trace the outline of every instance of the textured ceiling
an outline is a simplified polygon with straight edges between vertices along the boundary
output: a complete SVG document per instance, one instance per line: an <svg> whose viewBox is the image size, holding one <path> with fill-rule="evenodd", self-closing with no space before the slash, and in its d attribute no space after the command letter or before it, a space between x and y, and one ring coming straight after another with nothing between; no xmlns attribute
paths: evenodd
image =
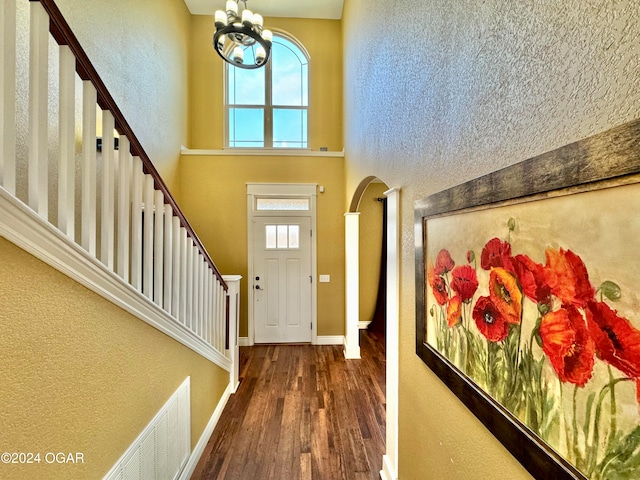
<svg viewBox="0 0 640 480"><path fill-rule="evenodd" d="M343 0L247 0L247 8L266 17L286 17L307 18L338 19L342 18ZM226 0L184 0L187 6L192 14L205 15L213 15L216 10L224 8Z"/></svg>

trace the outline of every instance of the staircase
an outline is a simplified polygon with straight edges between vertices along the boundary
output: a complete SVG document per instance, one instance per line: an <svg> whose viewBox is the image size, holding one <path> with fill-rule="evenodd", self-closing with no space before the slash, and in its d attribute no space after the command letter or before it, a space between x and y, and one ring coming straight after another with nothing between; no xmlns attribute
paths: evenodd
<svg viewBox="0 0 640 480"><path fill-rule="evenodd" d="M2 0L0 7L0 219L0 235L229 372L232 389L238 382L238 358L237 337L239 277L222 275L185 217L53 0ZM20 9L28 9L28 45L23 45L17 20ZM19 68L21 58L28 58L28 72ZM16 92L28 83L27 99Z"/></svg>

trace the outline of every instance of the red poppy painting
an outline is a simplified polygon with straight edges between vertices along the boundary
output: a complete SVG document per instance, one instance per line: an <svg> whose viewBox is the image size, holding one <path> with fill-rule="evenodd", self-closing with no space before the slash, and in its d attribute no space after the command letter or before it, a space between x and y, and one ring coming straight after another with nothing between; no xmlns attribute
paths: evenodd
<svg viewBox="0 0 640 480"><path fill-rule="evenodd" d="M547 443L557 450L588 478L640 478L640 388L640 315L634 305L640 306L640 298L630 286L634 284L627 254L625 262L603 243L599 249L591 247L584 230L572 227L573 217L570 213L554 221L548 212L541 216L543 220L529 224L524 218L528 208L520 206L510 208L523 214L523 220L510 215L502 219L476 212L467 224L463 215L437 219L426 235L434 245L428 250L426 280L427 318L425 338L438 351ZM535 236L547 231L546 222L556 226L553 235ZM502 225L501 229L485 232L481 225ZM621 461L620 451L635 461ZM623 289L616 276L622 279L627 288Z"/></svg>
<svg viewBox="0 0 640 480"><path fill-rule="evenodd" d="M535 478L583 480L640 480L640 217L640 119L437 192L415 202L416 310L416 353L430 369ZM528 147L538 150L535 135Z"/></svg>

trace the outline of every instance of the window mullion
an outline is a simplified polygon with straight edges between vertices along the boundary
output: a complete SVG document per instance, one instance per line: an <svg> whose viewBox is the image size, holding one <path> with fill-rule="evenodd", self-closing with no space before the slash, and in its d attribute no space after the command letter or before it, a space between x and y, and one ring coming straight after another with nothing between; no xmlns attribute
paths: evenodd
<svg viewBox="0 0 640 480"><path fill-rule="evenodd" d="M265 129L264 135L266 147L273 147L273 119L272 96L272 65L273 59L266 64L265 94L265 111L264 113L265 117L264 121Z"/></svg>

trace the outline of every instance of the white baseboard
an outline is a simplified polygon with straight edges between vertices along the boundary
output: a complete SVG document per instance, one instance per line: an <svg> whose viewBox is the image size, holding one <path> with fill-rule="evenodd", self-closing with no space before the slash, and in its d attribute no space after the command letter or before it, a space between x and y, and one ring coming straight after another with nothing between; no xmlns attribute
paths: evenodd
<svg viewBox="0 0 640 480"><path fill-rule="evenodd" d="M333 335L331 336L318 336L316 343L318 345L344 345L344 335ZM251 342L250 342L248 337L239 337L238 342L239 346L252 346Z"/></svg>
<svg viewBox="0 0 640 480"><path fill-rule="evenodd" d="M199 440L193 450L178 480L189 480L194 471L201 456L212 434L231 395L232 386L230 383L225 390Z"/></svg>
<svg viewBox="0 0 640 480"><path fill-rule="evenodd" d="M358 324L358 328L360 329L364 329L368 328L368 327L371 322L372 321L359 321Z"/></svg>
<svg viewBox="0 0 640 480"><path fill-rule="evenodd" d="M345 359L361 359L360 350L360 349L359 345L355 346L348 347L345 345L344 353Z"/></svg>
<svg viewBox="0 0 640 480"><path fill-rule="evenodd" d="M342 335L334 335L332 336L317 336L317 339L316 344L319 345L343 345L344 343L344 336Z"/></svg>
<svg viewBox="0 0 640 480"><path fill-rule="evenodd" d="M394 470L394 468L390 459L387 455L383 455L383 467L380 472L380 476L382 480L397 480L397 474Z"/></svg>

